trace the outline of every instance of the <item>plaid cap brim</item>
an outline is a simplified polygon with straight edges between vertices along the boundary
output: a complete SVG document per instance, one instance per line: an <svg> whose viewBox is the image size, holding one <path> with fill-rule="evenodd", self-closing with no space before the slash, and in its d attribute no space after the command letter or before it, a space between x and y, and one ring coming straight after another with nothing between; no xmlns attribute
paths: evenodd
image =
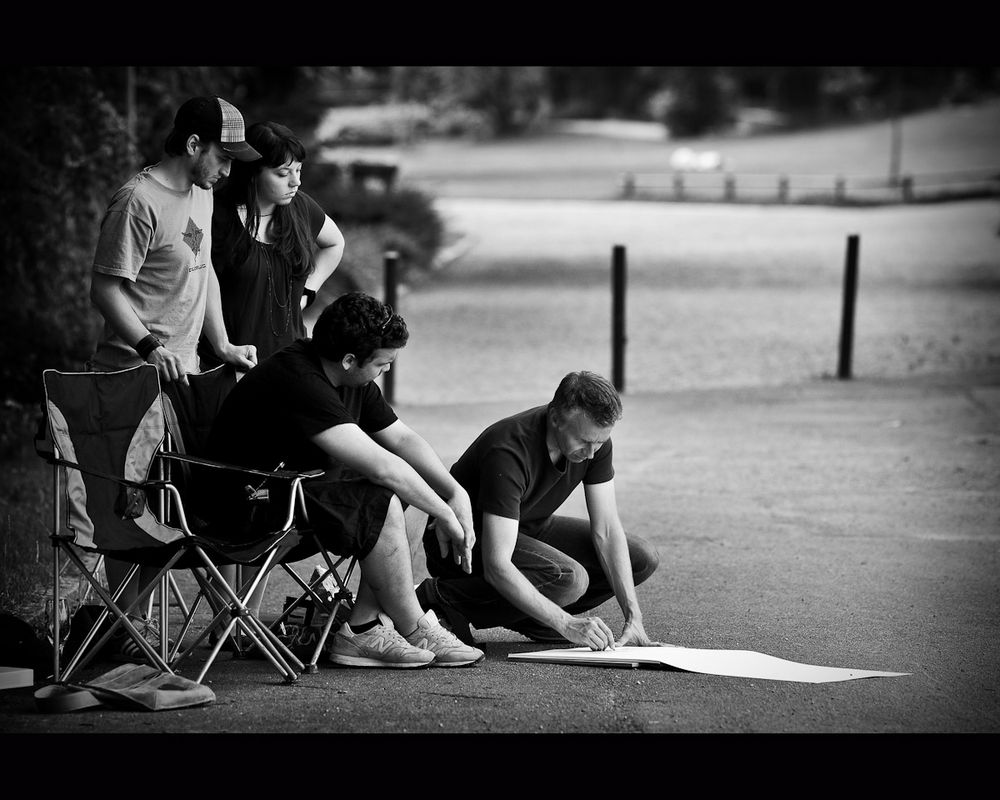
<svg viewBox="0 0 1000 800"><path fill-rule="evenodd" d="M257 151L245 141L230 143L220 143L221 148L238 160L245 161L254 161L261 158L261 154Z"/></svg>

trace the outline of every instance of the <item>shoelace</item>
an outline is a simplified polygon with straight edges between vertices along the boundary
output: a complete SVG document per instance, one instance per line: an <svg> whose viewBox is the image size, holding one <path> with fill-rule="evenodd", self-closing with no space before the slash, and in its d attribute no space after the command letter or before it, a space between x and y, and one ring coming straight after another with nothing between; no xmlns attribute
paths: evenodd
<svg viewBox="0 0 1000 800"><path fill-rule="evenodd" d="M413 646L394 628L383 626L381 635L384 643L384 648L394 645L401 647L408 648Z"/></svg>
<svg viewBox="0 0 1000 800"><path fill-rule="evenodd" d="M422 630L422 636L427 639L444 644L450 647L465 647L464 643L456 636L441 625Z"/></svg>

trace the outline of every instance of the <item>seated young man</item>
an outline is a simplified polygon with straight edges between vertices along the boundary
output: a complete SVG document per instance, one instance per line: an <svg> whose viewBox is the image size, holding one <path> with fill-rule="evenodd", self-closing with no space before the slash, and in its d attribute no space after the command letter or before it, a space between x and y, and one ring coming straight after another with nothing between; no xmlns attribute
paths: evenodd
<svg viewBox="0 0 1000 800"><path fill-rule="evenodd" d="M598 650L612 647L657 645L646 634L635 587L647 579L658 566L657 553L643 540L625 533L616 507L611 431L623 412L619 394L608 380L589 372L573 372L564 377L550 402L503 419L487 427L452 467L451 472L472 498L476 536L471 575L452 566L436 548L438 520L429 520L424 536L427 568L432 577L420 583L417 594L423 608L435 610L464 642L473 643L469 623L478 629L503 626L539 642L568 642ZM624 614L624 628L618 640L602 618L577 616L615 596ZM589 521L554 514L582 481L584 487Z"/></svg>
<svg viewBox="0 0 1000 800"><path fill-rule="evenodd" d="M351 616L333 636L326 655L335 663L350 666L400 668L473 665L485 658L482 650L464 644L440 625L434 613L422 611L415 597L403 505L411 504L438 520L439 556L453 559L459 571L471 571L471 553L475 540L469 497L425 440L401 421L384 399L374 379L388 370L409 336L404 320L379 300L357 291L335 299L319 316L310 339L300 339L269 357L248 373L231 390L212 427L207 453L210 458L256 469L325 470L324 476L303 482L309 522L329 552L359 557L360 583ZM244 541L279 526L288 506L278 497L258 520L248 499L246 476L209 469L210 499L201 510L208 519L227 521Z"/></svg>

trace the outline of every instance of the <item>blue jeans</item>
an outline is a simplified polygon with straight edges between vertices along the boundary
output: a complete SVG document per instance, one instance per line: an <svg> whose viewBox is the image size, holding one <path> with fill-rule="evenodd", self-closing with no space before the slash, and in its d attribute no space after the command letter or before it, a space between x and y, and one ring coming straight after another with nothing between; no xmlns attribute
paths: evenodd
<svg viewBox="0 0 1000 800"><path fill-rule="evenodd" d="M511 561L540 593L573 616L595 608L614 596L613 589L601 566L592 542L588 520L553 515L534 538L519 532ZM442 559L434 531L429 529L424 532L424 547L428 572L436 579L436 592L441 603L465 617L477 629L501 626L522 632L545 628L503 598L483 577L481 549L478 543L473 552L472 575L467 575L453 561L450 553ZM644 539L626 535L634 583L637 587L657 569L659 560L655 550Z"/></svg>

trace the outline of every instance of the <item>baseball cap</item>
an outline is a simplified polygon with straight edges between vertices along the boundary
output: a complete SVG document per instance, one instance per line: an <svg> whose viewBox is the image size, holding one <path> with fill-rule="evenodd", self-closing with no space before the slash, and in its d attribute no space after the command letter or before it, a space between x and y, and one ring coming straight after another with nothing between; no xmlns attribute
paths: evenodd
<svg viewBox="0 0 1000 800"><path fill-rule="evenodd" d="M262 158L260 154L245 141L245 126L243 116L237 108L218 96L197 96L189 99L179 108L175 116L172 136L179 136L185 139L192 134L196 134L207 141L217 142L223 150L242 161L252 161Z"/></svg>

